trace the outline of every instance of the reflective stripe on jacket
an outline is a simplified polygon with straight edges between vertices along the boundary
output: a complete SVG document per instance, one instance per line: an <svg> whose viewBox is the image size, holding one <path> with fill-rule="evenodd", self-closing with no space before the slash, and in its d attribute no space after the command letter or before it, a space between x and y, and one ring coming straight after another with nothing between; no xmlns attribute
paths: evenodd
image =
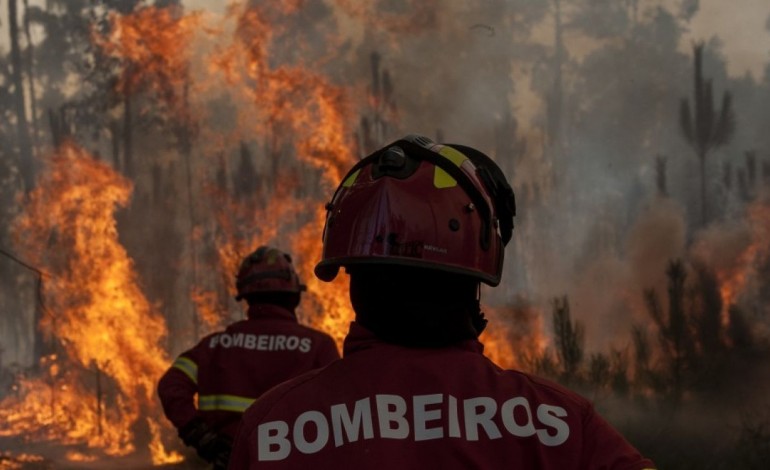
<svg viewBox="0 0 770 470"><path fill-rule="evenodd" d="M179 429L197 415L201 416L211 427L229 435L234 436L241 415L256 398L275 385L309 371L326 365L340 357L334 340L324 333L299 324L292 312L273 305L260 305L257 312L253 306L248 319L234 323L224 330L205 337L196 346L180 355L159 382L158 393L166 416Z"/></svg>

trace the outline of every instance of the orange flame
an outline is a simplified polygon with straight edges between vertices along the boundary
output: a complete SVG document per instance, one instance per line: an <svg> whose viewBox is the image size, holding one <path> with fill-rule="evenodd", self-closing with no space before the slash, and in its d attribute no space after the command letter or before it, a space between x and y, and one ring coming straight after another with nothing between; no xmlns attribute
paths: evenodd
<svg viewBox="0 0 770 470"><path fill-rule="evenodd" d="M142 7L127 15L111 14L110 19L110 33L104 36L95 32L92 36L92 40L106 56L119 60L123 66L123 70L116 85L116 91L123 96L132 94L146 87L178 113L182 113L183 102L179 93L187 78L189 65L189 44L202 20L200 12L183 15L174 14L178 11L173 8Z"/></svg>
<svg viewBox="0 0 770 470"><path fill-rule="evenodd" d="M345 89L331 84L324 76L299 65L275 65L270 63L270 45L279 32L273 25L283 24L274 16L289 15L296 11L292 4L286 3L269 10L258 7L242 8L233 4L229 14L236 19L236 40L230 47L217 50L210 71L222 73L229 84L240 88L254 105L248 128L251 138L261 137L270 145L266 155L280 163L275 180L265 183L273 189L243 200L236 200L219 193L217 203L228 210L216 211L219 224L217 242L220 268L230 281L228 288L233 291L232 280L242 257L260 245L270 244L291 252L298 271L309 290L298 312L301 320L329 333L341 343L353 314L348 302L345 280L330 284L320 283L313 274L313 268L321 256L321 234L325 218L324 203L355 159L351 139L353 125Z"/></svg>
<svg viewBox="0 0 770 470"><path fill-rule="evenodd" d="M548 346L548 342L542 331L542 316L533 307L518 301L511 305L494 307L486 306L482 308L489 322L487 327L481 335L480 340L484 345L484 353L495 363L505 369L529 370L537 358L541 356Z"/></svg>
<svg viewBox="0 0 770 470"><path fill-rule="evenodd" d="M22 381L19 396L6 399L0 412L3 432L37 431L71 442L86 442L89 447L102 449L107 455L126 455L134 450L132 425L144 414L150 414L156 406L153 399L156 380L168 364L167 354L159 345L166 332L165 322L152 308L140 290L132 261L118 239L115 216L116 208L127 206L132 190L131 183L74 145L67 143L52 157L50 170L43 176L15 224L17 243L25 254L49 274L44 283L44 295L49 309L45 312L42 327L59 341L55 344L63 350L61 357L51 356L43 364L47 369L47 379Z"/></svg>
<svg viewBox="0 0 770 470"><path fill-rule="evenodd" d="M727 241L717 240L716 232L709 232L703 240L695 247L696 255L705 260L708 265L715 267L715 272L720 288L720 292L723 304L722 320L725 324L729 322L728 309L737 302L748 286L756 276L758 266L767 261L770 254L770 246L767 241L770 234L770 204L766 201L759 200L754 202L747 208L745 226L740 226L732 231L719 232L720 236L725 237Z"/></svg>

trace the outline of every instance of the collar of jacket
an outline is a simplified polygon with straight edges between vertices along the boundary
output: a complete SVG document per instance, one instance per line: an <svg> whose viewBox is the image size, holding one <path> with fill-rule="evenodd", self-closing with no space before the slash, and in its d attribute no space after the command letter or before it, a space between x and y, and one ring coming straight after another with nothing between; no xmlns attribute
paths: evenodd
<svg viewBox="0 0 770 470"><path fill-rule="evenodd" d="M375 347L381 347L383 346L395 348L408 349L407 347L388 343L381 340L365 327L354 321L350 325L349 331L344 340L343 347L343 357L353 353ZM482 354L484 347L482 343L477 340L464 340L442 349L460 349L475 352Z"/></svg>
<svg viewBox="0 0 770 470"><path fill-rule="evenodd" d="M255 304L249 306L247 314L247 319L281 319L297 321L295 313L290 310L284 308L273 304Z"/></svg>

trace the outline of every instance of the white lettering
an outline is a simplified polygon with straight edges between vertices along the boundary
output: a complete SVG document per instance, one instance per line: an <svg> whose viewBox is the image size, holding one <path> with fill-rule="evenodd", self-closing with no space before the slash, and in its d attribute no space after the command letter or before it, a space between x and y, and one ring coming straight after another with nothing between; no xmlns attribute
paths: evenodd
<svg viewBox="0 0 770 470"><path fill-rule="evenodd" d="M449 408L449 431L448 435L451 437L461 437L461 434L458 417L457 398L451 395L448 396Z"/></svg>
<svg viewBox="0 0 770 470"><path fill-rule="evenodd" d="M258 440L258 460L263 461L268 461L283 460L289 455L291 448L291 444L287 438L289 428L285 421L274 421L259 425L257 430ZM271 450L272 446L277 446L277 450Z"/></svg>
<svg viewBox="0 0 770 470"><path fill-rule="evenodd" d="M375 396L378 419L380 437L387 439L406 439L410 431L409 424L405 417L407 407L406 402L403 398L397 395L379 394Z"/></svg>
<svg viewBox="0 0 770 470"><path fill-rule="evenodd" d="M357 441L361 427L363 427L363 439L370 439L374 437L370 401L369 397L356 401L354 408L353 417L351 418L345 404L339 404L331 406L331 419L334 438L336 448L344 444L342 432L343 427L349 443Z"/></svg>
<svg viewBox="0 0 770 470"><path fill-rule="evenodd" d="M304 337L280 335L258 335L242 333L236 333L232 334L224 333L219 333L211 337L209 341L209 348L214 348L218 346L225 348L238 347L246 349L265 351L276 351L287 350L292 351L299 350L300 352L307 353L312 349L312 339Z"/></svg>
<svg viewBox="0 0 770 470"><path fill-rule="evenodd" d="M568 439L570 432L569 425L558 417L566 417L567 413L565 409L561 407L550 405L542 404L537 407L537 417L541 423L556 430L556 434L551 436L547 429L539 429L537 432L539 440L545 445L550 446L557 446L563 443Z"/></svg>
<svg viewBox="0 0 770 470"><path fill-rule="evenodd" d="M516 397L506 401L501 408L501 415L504 426L512 435L520 437L528 437L536 433L535 427L532 421L532 414L528 400L524 397ZM524 411L526 415L526 422L522 425L516 422L515 413L516 407L521 407Z"/></svg>
<svg viewBox="0 0 770 470"><path fill-rule="evenodd" d="M293 432L293 437L296 449L305 454L310 454L318 452L328 443L329 435L328 423L325 416L321 413L317 411L308 411L299 415L294 425ZM311 422L315 424L316 432L315 440L311 441L307 440L305 433L305 425Z"/></svg>
<svg viewBox="0 0 770 470"><path fill-rule="evenodd" d="M497 404L491 397L478 397L464 400L464 409L466 438L471 441L475 441L479 440L478 426L483 427L490 439L497 439L503 437L492 419L497 409ZM480 407L480 411L476 410Z"/></svg>
<svg viewBox="0 0 770 470"><path fill-rule="evenodd" d="M445 438L462 438L464 425L464 438L469 441L477 441L482 438L481 427L487 439L499 439L503 437L497 423L501 422L507 432L514 437L529 437L535 435L544 446L557 446L566 442L570 435L569 425L564 419L568 412L562 407L540 403L534 416L531 402L524 396L508 398L500 407L492 397L472 397L461 401L452 395L432 394L412 396L412 414L407 419L408 401L402 396L390 394L378 394L374 397L380 439L407 439L411 436L414 442ZM305 411L294 420L293 426L284 421L276 421L260 424L257 430L257 448L259 461L283 460L289 456L293 447L305 454L318 453L330 443L330 420L335 447L375 437L371 397L365 397L351 404L339 403L331 406L326 414L316 410ZM223 334L218 342L223 345L232 343L233 338ZM252 334L252 339L246 337L245 344L256 344L258 338ZM281 346L286 346L286 336L278 335Z"/></svg>
<svg viewBox="0 0 770 470"><path fill-rule="evenodd" d="M431 395L418 395L413 397L414 415L414 427L415 441L419 441L435 439L443 437L443 430L441 427L427 428L425 424L429 421L433 421L441 419L441 409L426 410L426 405L439 404L443 402L443 394L433 394Z"/></svg>

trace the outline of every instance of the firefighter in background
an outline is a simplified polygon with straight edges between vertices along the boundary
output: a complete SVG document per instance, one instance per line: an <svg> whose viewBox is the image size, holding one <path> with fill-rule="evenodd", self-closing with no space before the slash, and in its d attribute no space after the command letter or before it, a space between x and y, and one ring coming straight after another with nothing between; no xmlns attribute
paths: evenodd
<svg viewBox="0 0 770 470"><path fill-rule="evenodd" d="M242 261L236 280L237 300L245 300L248 305L247 319L232 324L224 331L208 335L194 347L180 355L159 381L158 392L165 414L177 429L180 437L185 444L195 448L198 455L218 468L226 468L233 439L242 414L252 402L270 388L286 380L316 368L322 367L339 358L339 352L333 339L326 334L299 324L295 312L305 287L300 282L289 255L271 247L262 246Z"/></svg>
<svg viewBox="0 0 770 470"><path fill-rule="evenodd" d="M351 468L382 469L571 469L640 470L654 467L596 412L589 401L557 384L518 371L501 369L483 355L483 347L477 338L487 324L480 307L480 282L496 287L501 279L505 244L511 239L515 212L514 194L500 169L485 154L466 146L434 143L425 137L408 136L365 157L350 170L328 205L322 258L314 271L321 280L332 281L343 266L350 277L350 299L356 315L345 340L343 358L325 368L288 381L262 396L244 415L230 462L230 469L328 469Z"/></svg>

